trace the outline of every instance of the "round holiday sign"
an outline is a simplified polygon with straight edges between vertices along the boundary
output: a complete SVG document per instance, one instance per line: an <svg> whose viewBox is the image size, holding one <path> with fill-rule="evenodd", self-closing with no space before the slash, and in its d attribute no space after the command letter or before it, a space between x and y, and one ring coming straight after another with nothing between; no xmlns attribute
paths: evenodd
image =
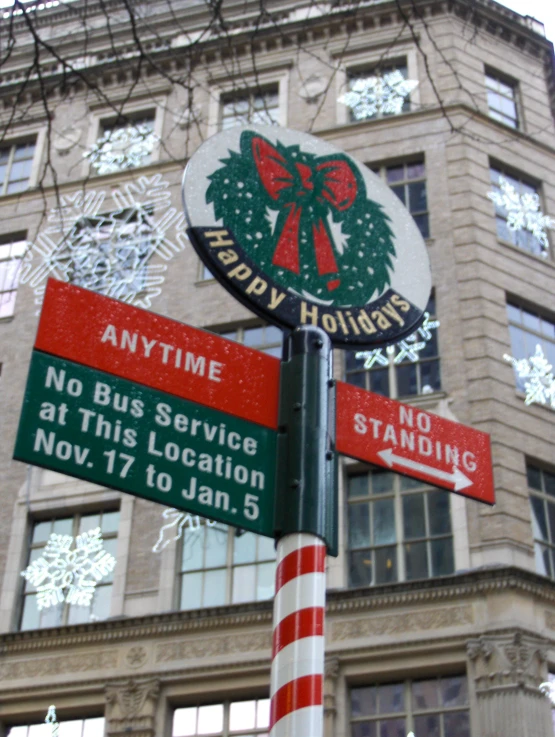
<svg viewBox="0 0 555 737"><path fill-rule="evenodd" d="M232 294L261 316L282 327L293 328L306 323L323 328L337 347L370 347L394 342L413 332L422 321L431 290L431 276L425 243L411 216L394 193L373 172L333 146L307 134L272 126L252 126L228 129L207 140L192 157L184 172L183 197L191 241L207 267Z"/></svg>

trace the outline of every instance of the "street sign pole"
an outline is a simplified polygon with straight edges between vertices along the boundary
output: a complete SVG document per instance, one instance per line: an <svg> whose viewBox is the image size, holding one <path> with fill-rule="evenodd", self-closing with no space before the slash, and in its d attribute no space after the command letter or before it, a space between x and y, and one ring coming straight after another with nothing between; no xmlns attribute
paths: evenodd
<svg viewBox="0 0 555 737"><path fill-rule="evenodd" d="M271 700L270 737L321 737L323 728L323 697L326 540L333 553L337 544L336 515L336 465L334 447L333 383L331 379L331 344L325 332L318 328L305 326L294 331L286 340L281 375L277 464L277 487L275 520L277 543L277 559L270 696Z"/></svg>

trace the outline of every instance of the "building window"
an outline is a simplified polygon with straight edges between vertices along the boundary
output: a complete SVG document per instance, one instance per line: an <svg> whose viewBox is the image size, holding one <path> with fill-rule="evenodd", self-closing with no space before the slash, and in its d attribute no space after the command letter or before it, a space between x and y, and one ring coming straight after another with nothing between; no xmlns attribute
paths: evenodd
<svg viewBox="0 0 555 737"><path fill-rule="evenodd" d="M24 191L28 188L35 151L35 142L14 144L0 147L0 195L10 194Z"/></svg>
<svg viewBox="0 0 555 737"><path fill-rule="evenodd" d="M154 132L154 114L149 114L139 118L111 123L105 123L101 127L97 141L85 155L89 160L96 173L102 175L147 165L152 162L152 155L156 141L156 136Z"/></svg>
<svg viewBox="0 0 555 737"><path fill-rule="evenodd" d="M357 587L391 583L405 580L422 579L451 574L454 570L453 538L450 511L450 495L442 491L429 489L423 482L405 477L385 470L374 471L349 475L347 479L349 587Z"/></svg>
<svg viewBox="0 0 555 737"><path fill-rule="evenodd" d="M281 359L282 353L283 332L278 327L271 325L259 325L257 326L242 327L227 331L218 331L218 334L222 337L239 342L247 346Z"/></svg>
<svg viewBox="0 0 555 737"><path fill-rule="evenodd" d="M401 60L397 63L356 71L349 71L347 75L347 82L348 92L339 100L348 106L350 122L372 119L410 111L410 92L418 84L407 80L408 73L406 60Z"/></svg>
<svg viewBox="0 0 555 737"><path fill-rule="evenodd" d="M65 720L59 721L59 737L104 737L105 731L105 720L102 716L97 718ZM20 726L8 727L7 737L50 737L53 733L52 726L44 723Z"/></svg>
<svg viewBox="0 0 555 737"><path fill-rule="evenodd" d="M136 206L108 213L80 218L66 236L67 245L58 255L59 268L70 282L113 298L135 303L147 294L149 283L149 274L156 279L164 267L150 263L152 256L157 252L161 239L154 222L153 208Z"/></svg>
<svg viewBox="0 0 555 737"><path fill-rule="evenodd" d="M39 610L37 606L36 590L29 582L25 582L20 630L25 630L74 624L105 619L110 616L110 609L113 580L113 574L101 579L96 585L95 592L90 606L71 605L65 602ZM41 557L50 536L53 533L75 537L80 534L99 527L102 533L104 550L115 557L119 522L119 511L105 511L97 513L78 514L74 516L37 521L33 525L27 565Z"/></svg>
<svg viewBox="0 0 555 737"><path fill-rule="evenodd" d="M463 675L422 680L405 681L352 688L350 692L351 708L351 737L404 737L411 730L416 736L443 737L470 737L470 727L467 680Z"/></svg>
<svg viewBox="0 0 555 737"><path fill-rule="evenodd" d="M19 237L0 239L0 318L11 317L14 313L15 302L16 298L22 257L25 253L27 246L27 242Z"/></svg>
<svg viewBox="0 0 555 737"><path fill-rule="evenodd" d="M428 238L430 234L426 184L426 172L424 160L420 159L414 161L379 167L372 167L374 172L381 176L409 211L424 238Z"/></svg>
<svg viewBox="0 0 555 737"><path fill-rule="evenodd" d="M437 330L434 328L428 332L429 340L419 335L413 345L424 344L416 353L412 353L395 346L385 349L376 349L380 351L370 368L366 368L369 352L363 352L366 356L357 357L360 351L345 351L345 381L380 395L394 398L414 396L432 393L441 390L440 363ZM427 307L431 320L435 320L435 300L432 295Z"/></svg>
<svg viewBox="0 0 555 737"><path fill-rule="evenodd" d="M234 92L222 95L220 102L220 128L224 130L236 126L252 124L273 125L279 125L279 85L273 85L263 90L259 89L243 92Z"/></svg>
<svg viewBox="0 0 555 737"><path fill-rule="evenodd" d="M520 177L511 176L501 169L494 167L490 167L490 176L492 187L490 198L494 201L495 209L497 237L522 249L541 256L546 255L548 248L547 236L543 228L535 235L533 231L528 229L522 200L526 195L539 198L539 188ZM512 188L511 206L510 210L495 201L502 198L502 190L500 184L504 179L507 187ZM541 240L538 235L542 236Z"/></svg>
<svg viewBox="0 0 555 737"><path fill-rule="evenodd" d="M555 367L555 320L549 318L534 309L528 309L513 303L507 303L512 357L516 359L528 359L536 354L536 347L540 345L546 360ZM526 383L528 379L520 374L515 366L515 378L517 390L526 392Z"/></svg>
<svg viewBox="0 0 555 737"><path fill-rule="evenodd" d="M210 525L204 522L195 528L185 528L183 532L180 574L181 581L180 608L186 610L269 599L274 595L275 561L274 540L220 524Z"/></svg>
<svg viewBox="0 0 555 737"><path fill-rule="evenodd" d="M555 579L555 473L532 465L527 464L527 478L530 495L531 512L535 551L536 571L540 574Z"/></svg>
<svg viewBox="0 0 555 737"><path fill-rule="evenodd" d="M497 74L486 72L486 85L489 116L515 129L519 127L516 99L516 83L509 81L505 78L500 78Z"/></svg>
<svg viewBox="0 0 555 737"><path fill-rule="evenodd" d="M270 706L270 700L266 698L257 700L226 702L218 704L181 708L174 711L172 737L199 737L204 734L213 737L229 737L234 734L243 737L267 737L269 732Z"/></svg>

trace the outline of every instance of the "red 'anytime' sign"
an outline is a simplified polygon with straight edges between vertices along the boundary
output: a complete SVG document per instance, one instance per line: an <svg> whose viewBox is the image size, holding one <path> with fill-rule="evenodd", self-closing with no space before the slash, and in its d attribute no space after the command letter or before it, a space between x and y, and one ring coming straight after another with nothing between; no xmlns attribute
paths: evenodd
<svg viewBox="0 0 555 737"><path fill-rule="evenodd" d="M51 279L48 282L35 344L36 349L154 388L262 425L273 429L277 429L280 363L278 359L215 335L67 283Z"/></svg>
<svg viewBox="0 0 555 737"><path fill-rule="evenodd" d="M344 383L339 381L337 387L336 447L338 452L394 471L490 504L495 504L490 442L488 434L469 427Z"/></svg>

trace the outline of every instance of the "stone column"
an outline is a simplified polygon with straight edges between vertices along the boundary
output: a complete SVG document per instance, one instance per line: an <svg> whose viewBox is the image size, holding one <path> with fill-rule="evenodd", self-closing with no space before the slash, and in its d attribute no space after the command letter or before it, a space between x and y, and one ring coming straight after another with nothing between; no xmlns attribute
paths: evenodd
<svg viewBox="0 0 555 737"><path fill-rule="evenodd" d="M549 700L539 689L540 684L547 680L546 656L547 650L545 640L518 631L506 632L482 637L468 642L467 651L469 660L468 675L473 679L477 702L477 712L474 716L475 728L480 737L553 737L553 728L551 720L551 709Z"/></svg>
<svg viewBox="0 0 555 737"><path fill-rule="evenodd" d="M132 678L121 681L114 681L106 686L106 737L155 737L155 718L160 690L159 680L151 678Z"/></svg>
<svg viewBox="0 0 555 737"><path fill-rule="evenodd" d="M336 686L339 670L339 660L335 657L325 658L324 671L324 694L323 698L324 714L324 737L335 737L336 703Z"/></svg>

